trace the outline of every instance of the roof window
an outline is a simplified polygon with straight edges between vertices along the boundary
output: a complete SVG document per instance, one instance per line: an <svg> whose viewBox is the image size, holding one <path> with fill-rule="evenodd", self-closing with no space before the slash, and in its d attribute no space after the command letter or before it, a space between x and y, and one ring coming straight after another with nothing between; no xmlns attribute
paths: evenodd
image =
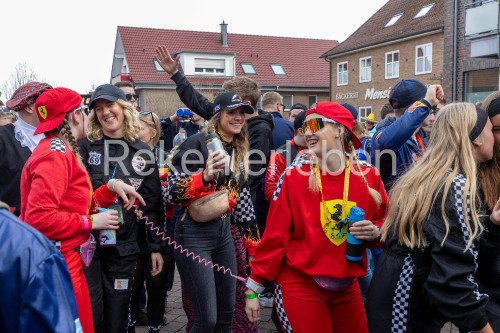
<svg viewBox="0 0 500 333"><path fill-rule="evenodd" d="M272 68L275 75L279 75L282 76L286 75L286 73L283 68L281 64L270 64L271 68Z"/></svg>
<svg viewBox="0 0 500 333"><path fill-rule="evenodd" d="M432 4L427 5L421 8L419 12L415 15L413 19L417 19L425 16L430 10L434 5L436 3L432 3Z"/></svg>
<svg viewBox="0 0 500 333"><path fill-rule="evenodd" d="M240 64L243 70L244 74L251 75L255 75L257 74L255 69L252 63L242 63Z"/></svg>
<svg viewBox="0 0 500 333"><path fill-rule="evenodd" d="M386 27L388 27L393 25L402 17L403 13L399 13L401 14L397 14L393 16L385 26Z"/></svg>

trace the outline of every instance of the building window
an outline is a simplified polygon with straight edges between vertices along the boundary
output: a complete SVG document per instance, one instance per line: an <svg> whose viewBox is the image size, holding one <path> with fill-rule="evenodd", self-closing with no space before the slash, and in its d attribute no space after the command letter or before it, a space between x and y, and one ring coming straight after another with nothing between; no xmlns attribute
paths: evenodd
<svg viewBox="0 0 500 333"><path fill-rule="evenodd" d="M154 61L154 65L157 72L165 72L164 70L157 61L156 59L154 60L152 61Z"/></svg>
<svg viewBox="0 0 500 333"><path fill-rule="evenodd" d="M206 74L211 75L224 74L225 72L225 60L223 59L210 59L200 58L196 58L194 59L195 67L195 73L200 74Z"/></svg>
<svg viewBox="0 0 500 333"><path fill-rule="evenodd" d="M279 76L283 76L287 74L286 73L283 68L281 64L270 64L271 67L275 75Z"/></svg>
<svg viewBox="0 0 500 333"><path fill-rule="evenodd" d="M367 82L371 81L371 57L363 57L365 58L360 58L360 63L359 68L360 66L359 75L359 82Z"/></svg>
<svg viewBox="0 0 500 333"><path fill-rule="evenodd" d="M398 78L399 76L399 51L391 51L393 52L389 52L385 53L385 78L387 79Z"/></svg>
<svg viewBox="0 0 500 333"><path fill-rule="evenodd" d="M421 45L416 46L416 56L415 73L416 75L430 73L432 72L432 43Z"/></svg>
<svg viewBox="0 0 500 333"><path fill-rule="evenodd" d="M393 25L402 17L403 13L399 13L401 14L397 14L393 16L385 26L386 27L388 27Z"/></svg>
<svg viewBox="0 0 500 333"><path fill-rule="evenodd" d="M308 103L309 108L313 107L311 106L318 102L318 96L316 95L309 95L309 105Z"/></svg>
<svg viewBox="0 0 500 333"><path fill-rule="evenodd" d="M255 75L257 74L254 67L252 63L242 63L240 64L243 70L244 74L251 75Z"/></svg>
<svg viewBox="0 0 500 333"><path fill-rule="evenodd" d="M348 62L337 63L337 84L338 86L347 85L348 83Z"/></svg>
<svg viewBox="0 0 500 333"><path fill-rule="evenodd" d="M370 106L366 106L364 107L359 107L359 114L358 119L367 118L370 113L372 113L372 107Z"/></svg>
<svg viewBox="0 0 500 333"><path fill-rule="evenodd" d="M495 68L491 69L465 72L466 84L466 92L465 101L471 103L482 102L489 95L494 92L499 90L499 76L500 72L499 68Z"/></svg>
<svg viewBox="0 0 500 333"><path fill-rule="evenodd" d="M434 5L434 3L427 5L421 8L421 10L415 15L413 19L417 19L425 16L430 10Z"/></svg>
<svg viewBox="0 0 500 333"><path fill-rule="evenodd" d="M283 103L285 106L284 110L289 111L292 105L294 104L293 99L293 95L283 95Z"/></svg>

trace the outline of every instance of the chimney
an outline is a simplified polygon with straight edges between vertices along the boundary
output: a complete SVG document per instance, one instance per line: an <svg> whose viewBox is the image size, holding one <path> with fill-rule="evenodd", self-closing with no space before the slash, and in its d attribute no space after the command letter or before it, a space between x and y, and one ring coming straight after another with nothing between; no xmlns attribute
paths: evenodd
<svg viewBox="0 0 500 333"><path fill-rule="evenodd" d="M221 40L222 46L227 47L228 47L227 30L227 24L226 24L223 19L223 23L220 24L221 28Z"/></svg>

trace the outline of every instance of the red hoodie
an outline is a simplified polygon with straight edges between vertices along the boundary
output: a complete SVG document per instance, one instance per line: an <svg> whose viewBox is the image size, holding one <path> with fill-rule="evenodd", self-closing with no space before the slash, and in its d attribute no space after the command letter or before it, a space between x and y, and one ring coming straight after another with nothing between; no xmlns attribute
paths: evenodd
<svg viewBox="0 0 500 333"><path fill-rule="evenodd" d="M101 186L94 194L87 172L81 168L75 156L62 140L54 136L49 136L40 142L27 162L21 175L21 212L20 219L31 225L52 240L61 240L61 252L72 250L86 241L92 228L91 220L89 214L94 212L94 206L108 208L116 199L116 195L105 186Z"/></svg>
<svg viewBox="0 0 500 333"><path fill-rule="evenodd" d="M285 172L281 188L279 184L270 208L266 224L266 229L260 245L257 249L255 258L251 264L252 274L250 278L259 283L264 283L265 280L275 281L283 259L292 267L310 276L319 276L337 278L365 276L367 267L366 253L360 263L348 262L345 255L346 249L346 231L343 237L335 238L334 242L323 233L321 207L322 202L321 193L308 190L310 168L308 164ZM379 191L382 197L382 202L378 207L370 195L366 186L357 172L351 161L347 211L353 206L357 206L365 210L365 219L372 221L376 226L381 226L385 217L389 200L382 184L378 170L372 167L362 165L361 169L371 187ZM321 176L324 199L337 221L347 215L342 209L345 171L335 176L327 174ZM380 246L379 242L365 242L366 246L373 247Z"/></svg>

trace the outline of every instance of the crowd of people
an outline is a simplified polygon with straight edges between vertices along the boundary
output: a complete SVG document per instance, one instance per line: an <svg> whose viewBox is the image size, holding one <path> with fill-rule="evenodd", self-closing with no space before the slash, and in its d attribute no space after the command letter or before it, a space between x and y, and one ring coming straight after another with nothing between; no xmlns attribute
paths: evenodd
<svg viewBox="0 0 500 333"><path fill-rule="evenodd" d="M443 87L405 78L395 85L378 118L373 113L362 119L354 105L322 101L310 106L294 104L286 116L282 97L277 91L262 94L255 79L236 77L223 83L223 91L212 102L197 91L179 69L179 57L173 58L165 45L156 48L156 60L174 82L180 99L189 110L163 119L151 111L137 111L137 96L132 82L98 85L87 106L76 91L33 81L18 88L0 113L0 239L0 249L9 254L0 264L0 280L4 296L0 302L0 331L135 332L136 325L147 324L149 333L159 332L165 323L164 313L176 266L182 283L182 304L188 320L186 332L257 332L262 307L272 307L272 318L278 332L438 332L446 322L452 322L462 332L500 332L500 167L500 92L494 92L480 104L446 102Z"/></svg>

